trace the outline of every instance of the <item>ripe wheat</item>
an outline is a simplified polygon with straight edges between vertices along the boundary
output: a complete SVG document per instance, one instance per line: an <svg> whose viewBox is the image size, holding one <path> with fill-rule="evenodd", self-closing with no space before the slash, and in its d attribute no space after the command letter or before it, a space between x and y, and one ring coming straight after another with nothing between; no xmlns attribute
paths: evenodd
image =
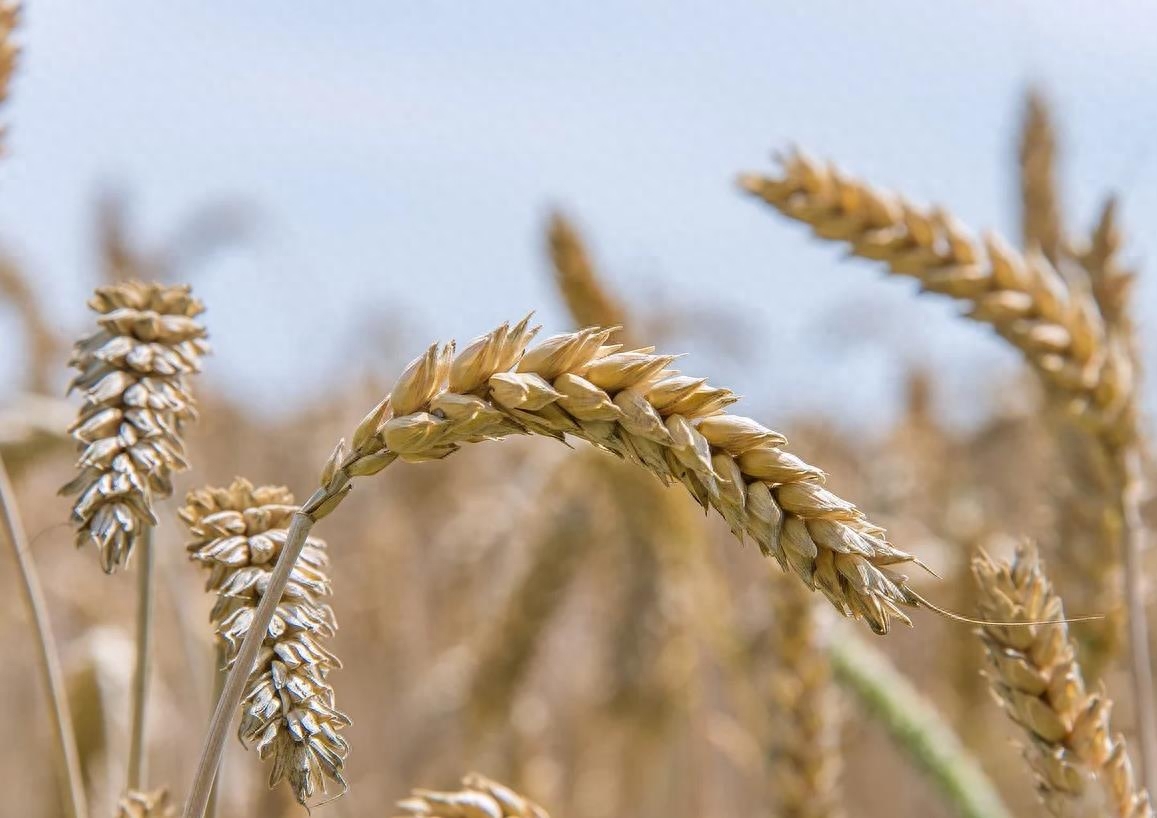
<svg viewBox="0 0 1157 818"><path fill-rule="evenodd" d="M1114 447L1130 444L1137 434L1132 359L1119 339L1108 336L1094 300L1071 291L1048 260L1038 252L1019 253L993 234L978 244L950 214L941 209L925 210L896 195L869 186L796 152L783 160L783 173L775 178L743 176L743 187L789 217L807 223L822 238L847 242L854 255L885 262L893 273L915 277L926 290L951 296L969 303L968 317L989 324L1022 353L1050 388L1063 397L1068 408Z"/></svg>
<svg viewBox="0 0 1157 818"><path fill-rule="evenodd" d="M1148 796L1135 780L1123 738L1110 732L1110 701L1102 694L1088 694L1064 617L1062 603L1045 576L1035 549L1022 545L1011 562L996 561L984 554L972 562L979 589L981 617L994 622L1043 623L1025 626L985 625L980 634L992 667L989 683L1007 713L1024 731L1029 741L1028 760L1037 776L1040 795L1055 816L1071 815L1074 804L1086 804L1098 794L1093 781L1099 781L1101 801L1092 808L1125 818L1146 818L1153 815Z"/></svg>
<svg viewBox="0 0 1157 818"><path fill-rule="evenodd" d="M458 791L442 792L419 789L414 790L410 797L398 802L398 807L404 816L416 818L550 818L546 810L510 788L473 772L462 779L463 790Z"/></svg>
<svg viewBox="0 0 1157 818"><path fill-rule="evenodd" d="M324 793L326 777L346 787L342 772L349 744L337 733L351 721L334 707L334 693L327 676L340 662L321 645L337 629L331 608L318 600L331 593L325 542L309 537L268 628L259 660L248 680L238 734L243 743L255 746L261 759L272 757L269 787L287 779L299 803L306 804L320 786ZM210 616L232 662L239 644L252 625L255 608L268 587L269 577L286 538L286 525L297 508L292 495L282 486L254 486L239 478L227 489L209 488L191 492L179 514L194 536L188 547L191 557L209 569L207 587L218 595Z"/></svg>
<svg viewBox="0 0 1157 818"><path fill-rule="evenodd" d="M76 343L71 363L79 372L71 386L84 392L79 417L69 430L81 448L78 476L60 490L64 494L79 494L72 511L79 547L91 542L98 547L102 568L109 574L127 563L144 530L157 524L152 501L172 494L171 474L187 467L181 434L182 424L196 416L186 376L199 371L201 358L207 350L205 330L195 319L204 309L187 288L132 282L98 289L89 306L99 314L97 330Z"/></svg>
<svg viewBox="0 0 1157 818"><path fill-rule="evenodd" d="M1021 195L1021 229L1025 247L1039 249L1053 264L1057 264L1065 247L1064 230L1061 217L1056 164L1056 132L1046 100L1036 91L1027 96L1022 122L1019 152Z"/></svg>
<svg viewBox="0 0 1157 818"><path fill-rule="evenodd" d="M823 488L824 473L780 448L787 440L752 420L722 411L736 400L732 393L669 369L676 356L654 354L650 348L626 351L608 342L612 329L591 328L555 336L527 351L527 346L537 331L526 318L512 327L507 324L477 339L456 355L454 344L433 345L405 370L390 395L358 427L349 453L342 442L321 473L322 489L303 511L313 520L331 512L351 488L350 478L378 472L395 459L414 462L444 458L466 443L520 434L541 434L563 441L573 435L643 467L665 483L681 482L702 506L717 509L738 537L751 536L763 551L826 596L843 614L864 619L878 633L886 632L892 617L909 622L902 608L918 606L920 600L893 566L915 559L886 542L883 530L869 522L858 508Z"/></svg>

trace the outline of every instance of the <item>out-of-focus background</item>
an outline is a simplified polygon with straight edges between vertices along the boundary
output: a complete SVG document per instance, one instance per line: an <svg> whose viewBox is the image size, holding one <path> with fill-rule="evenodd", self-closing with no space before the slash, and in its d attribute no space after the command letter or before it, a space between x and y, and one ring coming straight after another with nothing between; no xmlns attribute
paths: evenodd
<svg viewBox="0 0 1157 818"><path fill-rule="evenodd" d="M58 399L68 378L64 349L92 323L83 305L93 287L131 267L190 282L204 303L214 351L196 385L202 408L178 491L242 475L310 494L318 467L411 358L433 340L467 339L533 309L550 332L572 326L544 249L547 214L561 207L583 231L603 281L626 305L633 333L690 355L683 368L744 394L743 411L787 433L795 450L830 472L832 486L888 526L892 539L944 575L918 584L948 608L973 611L967 557L1027 533L1047 541L1059 523L1055 460L1019 359L948 305L822 245L735 190L736 173L769 168L769 153L796 145L921 202L942 202L971 225L1017 237L1016 145L1028 87L1042 90L1058 123L1066 216L1076 231L1089 230L1106 193L1120 195L1129 257L1144 266L1153 254L1157 199L1157 8L1141 2L695 4L515 3L176 4L29 2L20 35L25 51L6 112L9 154L0 165L0 247L29 286L50 336L35 372L29 304L0 305L0 432L29 440L6 450L61 637L95 809L109 813L122 773L133 614L132 572L105 578L91 553L72 549L67 500L54 496L72 470L72 446L49 433L71 419ZM474 767L523 788L564 817L691 816L766 811L776 729L752 703L769 699L761 640L771 621L766 563L682 498L663 497L678 522L648 520L638 484L587 451L514 440L368 480L319 533L331 542L339 633L332 647L347 667L333 676L340 706L352 715L349 794L321 814L384 816L411 785L446 786ZM163 585L151 779L183 794L209 707L211 638L198 570L186 564L171 502L161 531ZM967 626L922 616L914 629L878 642L976 752L1018 816L1038 813L1008 725L983 689L981 651ZM22 784L0 800L0 815L56 815L49 756L50 736L15 580L0 570L0 679L7 731L0 767ZM949 815L876 724L854 717L842 727L844 788L855 815ZM231 745L221 815L296 815L283 793L263 794L261 762ZM1154 279L1142 273L1136 303L1145 354L1153 348ZM1103 674L1110 692L1124 689L1118 667ZM799 707L853 709L828 697Z"/></svg>

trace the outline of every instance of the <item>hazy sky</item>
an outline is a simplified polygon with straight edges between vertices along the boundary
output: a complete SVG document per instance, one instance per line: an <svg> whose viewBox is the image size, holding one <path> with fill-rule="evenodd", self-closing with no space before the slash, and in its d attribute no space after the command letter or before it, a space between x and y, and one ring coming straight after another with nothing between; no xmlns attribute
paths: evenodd
<svg viewBox="0 0 1157 818"><path fill-rule="evenodd" d="M1016 360L983 332L953 319L949 304L912 297L910 283L884 280L871 264L838 262L840 253L735 192L736 172L769 167L769 152L796 143L877 183L901 188L917 201L942 201L974 227L1014 231L1012 143L1023 90L1031 80L1045 85L1062 121L1069 218L1085 225L1107 188L1121 191L1133 259L1152 262L1157 214L1157 5L1150 2L679 2L184 2L28 0L25 58L7 114L11 155L0 168L0 237L35 270L61 320L84 327L83 302L94 281L92 207L98 189L112 182L132 192L140 234L160 240L194 207L214 199L244 199L259 209L260 228L253 241L203 267L197 280L216 348L210 375L274 406L294 392L298 372L315 370L334 381L342 369L372 361L380 338L400 335L415 354L429 339L469 337L535 308L550 332L567 327L543 269L540 223L549 204L564 204L585 228L610 279L643 306L656 302L743 319L710 324L710 331L760 365L741 368L695 338L685 368L734 386L763 405L782 410L830 404L872 420L894 407L897 379L911 363L949 367L949 395L959 406L971 401L986 368ZM1143 318L1151 329L1157 289L1148 275L1141 288ZM5 354L0 372L11 379L15 354Z"/></svg>

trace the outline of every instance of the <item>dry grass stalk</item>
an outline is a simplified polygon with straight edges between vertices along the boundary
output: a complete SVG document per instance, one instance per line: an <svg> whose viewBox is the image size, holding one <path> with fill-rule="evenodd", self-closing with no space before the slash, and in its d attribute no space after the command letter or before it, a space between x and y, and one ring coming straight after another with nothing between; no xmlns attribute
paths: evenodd
<svg viewBox="0 0 1157 818"><path fill-rule="evenodd" d="M1075 802L1124 818L1141 818L1153 815L1148 796L1135 779L1122 736L1111 733L1110 717L1111 701L1102 693L1088 693L1064 619L1063 605L1045 576L1034 548L1022 545L1011 562L996 561L984 554L972 562L980 592L980 613L984 619L1003 622L1048 622L1029 626L986 625L980 633L991 663L990 685L1006 712L1024 731L1029 741L1027 758L1037 776L1040 795L1054 816L1068 815Z"/></svg>
<svg viewBox="0 0 1157 818"><path fill-rule="evenodd" d="M331 608L319 600L331 593L325 542L309 537L266 633L258 663L248 680L239 732L242 743L255 746L260 757L273 759L268 783L271 788L286 778L300 804L305 805L327 778L346 787L342 772L349 744L337 733L351 721L334 707L334 691L327 679L331 670L341 664L321 643L337 629ZM188 547L191 557L209 569L207 588L218 594L211 616L230 663L235 659L239 644L251 627L256 606L267 589L272 570L286 537L286 526L297 507L290 492L281 486L254 486L239 478L227 489L208 488L189 493L180 515L194 536Z"/></svg>
<svg viewBox="0 0 1157 818"><path fill-rule="evenodd" d="M832 670L828 654L830 635L830 611L815 606L813 597L798 586L779 578L772 590L772 618L758 646L773 664L762 685L768 710L768 744L767 751L769 795L775 804L775 814L784 818L835 818L844 815L840 782L842 763L840 746L841 704L832 681Z"/></svg>
<svg viewBox="0 0 1157 818"><path fill-rule="evenodd" d="M168 790L162 788L154 791L139 791L135 790L127 792L119 799L116 810L116 818L176 818L176 809L170 805Z"/></svg>
<svg viewBox="0 0 1157 818"><path fill-rule="evenodd" d="M553 213L548 226L547 243L555 275L555 282L577 326L627 326L626 311L615 295L607 289L591 262L589 254L577 229L562 213Z"/></svg>
<svg viewBox="0 0 1157 818"><path fill-rule="evenodd" d="M809 224L818 237L849 243L852 254L886 263L892 273L915 277L924 289L968 302L970 318L990 325L1021 352L1072 413L1088 424L1098 436L1116 448L1128 444L1137 436L1135 390L1131 357L1118 340L1107 336L1102 319L1093 301L1071 291L1045 256L1033 251L1022 255L992 233L979 243L946 210L919 208L895 194L865 185L835 168L820 164L797 152L784 158L782 173L776 178L744 176L740 184L788 217Z"/></svg>
<svg viewBox="0 0 1157 818"><path fill-rule="evenodd" d="M1043 95L1034 90L1027 95L1021 125L1021 138L1018 155L1019 161L1021 196L1021 229L1024 247L1038 249L1054 264L1058 263L1065 249L1065 242L1058 189L1056 130L1053 123L1049 106Z"/></svg>
<svg viewBox="0 0 1157 818"><path fill-rule="evenodd" d="M71 385L84 393L80 414L70 430L80 447L79 475L60 492L79 495L72 512L79 547L89 543L98 546L102 568L109 574L126 564L145 530L157 525L152 501L172 494L171 474L187 467L181 434L182 424L196 416L186 376L199 370L202 355L207 351L206 332L196 318L204 309L186 287L132 282L98 289L89 304L98 314L99 329L76 343L71 364L80 371Z"/></svg>
<svg viewBox="0 0 1157 818"><path fill-rule="evenodd" d="M508 787L473 772L462 779L463 790L444 792L415 789L410 797L397 803L401 815L416 818L550 818L546 810Z"/></svg>

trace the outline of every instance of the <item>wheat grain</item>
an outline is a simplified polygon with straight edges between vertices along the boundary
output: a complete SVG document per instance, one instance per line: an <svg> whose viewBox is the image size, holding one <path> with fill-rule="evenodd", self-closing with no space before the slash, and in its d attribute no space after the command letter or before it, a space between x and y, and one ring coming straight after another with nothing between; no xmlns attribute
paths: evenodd
<svg viewBox="0 0 1157 818"><path fill-rule="evenodd" d="M1027 96L1022 117L1019 151L1019 176L1021 191L1021 231L1025 247L1039 249L1054 265L1058 263L1065 248L1065 242L1058 189L1056 132L1047 100L1037 91L1032 91Z"/></svg>
<svg viewBox="0 0 1157 818"><path fill-rule="evenodd" d="M310 537L266 631L262 652L247 684L238 736L245 744L255 746L261 759L272 757L269 787L287 779L298 801L305 805L327 778L346 786L342 771L348 745L338 732L351 721L334 707L334 692L327 678L339 661L320 644L337 629L331 608L318 600L331 594L325 542ZM297 508L291 494L283 487L259 486L238 478L226 489L209 488L189 493L180 515L194 537L188 546L191 557L209 569L207 587L218 595L210 615L230 662L235 659L238 645L252 625L255 608L268 586L270 575L286 537L286 526Z"/></svg>
<svg viewBox="0 0 1157 818"><path fill-rule="evenodd" d="M1123 818L1140 818L1153 815L1147 794L1135 781L1122 737L1112 734L1109 716L1112 703L1102 694L1088 693L1069 635L1060 598L1053 591L1034 548L1022 545L1011 562L997 561L984 554L974 560L973 569L980 591L980 613L986 620L1015 623L1046 622L1025 626L986 625L980 633L991 663L990 685L1011 719L1023 729L1029 742L1028 759L1037 777L1040 794L1054 816L1068 815L1073 803L1081 804L1098 794L1093 782L1100 781L1102 802L1097 806Z"/></svg>
<svg viewBox="0 0 1157 818"><path fill-rule="evenodd" d="M401 815L416 818L550 818L546 810L508 787L473 772L462 779L463 790L448 792L414 789L410 797L397 803Z"/></svg>
<svg viewBox="0 0 1157 818"><path fill-rule="evenodd" d="M84 392L79 417L70 429L80 448L79 475L60 492L79 495L71 512L79 547L91 542L98 547L102 568L109 574L127 563L144 530L156 524L153 499L167 497L172 491L171 474L186 468L181 431L182 425L196 415L186 378L199 370L201 357L207 350L205 329L194 319L204 309L187 288L130 282L116 286L99 288L89 305L99 314L97 330L76 343L71 364L79 370L71 386Z"/></svg>
<svg viewBox="0 0 1157 818"><path fill-rule="evenodd" d="M176 812L169 802L169 795L165 788L152 791L143 791L131 790L127 792L119 799L116 810L116 818L175 818Z"/></svg>
<svg viewBox="0 0 1157 818"><path fill-rule="evenodd" d="M878 190L795 152L783 160L783 173L777 178L743 176L742 186L787 216L809 224L819 237L847 242L854 255L885 262L893 273L917 277L923 289L966 301L971 318L990 325L1019 350L1053 390L1064 398L1067 408L1115 446L1124 445L1137 436L1135 391L1132 362L1119 340L1108 337L1094 301L1070 290L1043 254L1031 252L1021 255L992 233L980 244L947 211L922 209L889 192Z"/></svg>

